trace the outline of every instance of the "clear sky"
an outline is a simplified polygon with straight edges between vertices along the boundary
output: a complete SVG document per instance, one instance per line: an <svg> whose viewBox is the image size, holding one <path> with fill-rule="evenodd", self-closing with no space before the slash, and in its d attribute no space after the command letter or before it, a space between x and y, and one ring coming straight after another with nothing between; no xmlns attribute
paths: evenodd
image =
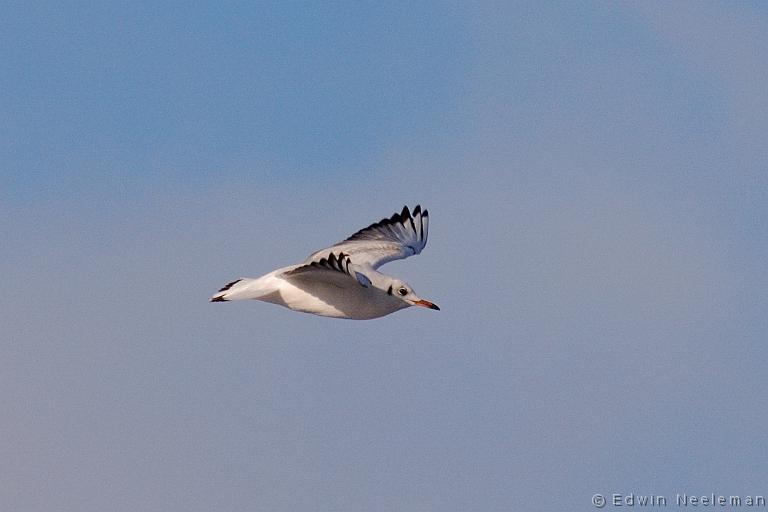
<svg viewBox="0 0 768 512"><path fill-rule="evenodd" d="M767 494L768 334L768 9L763 2L354 2L68 3L31 1L6 4L0 22L0 423L0 509L11 511L430 511L591 510L592 494ZM354 322L316 317L257 302L210 304L207 298L224 283L293 263L383 217L419 202L431 211L431 239L421 256L382 267L443 308L440 312L413 308L373 321Z"/></svg>

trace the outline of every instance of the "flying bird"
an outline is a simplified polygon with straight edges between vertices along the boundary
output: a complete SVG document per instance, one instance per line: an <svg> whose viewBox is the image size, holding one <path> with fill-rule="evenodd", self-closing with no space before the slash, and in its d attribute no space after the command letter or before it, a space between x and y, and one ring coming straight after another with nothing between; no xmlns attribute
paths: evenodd
<svg viewBox="0 0 768 512"><path fill-rule="evenodd" d="M346 239L330 247L311 254L304 262L275 270L259 278L242 278L225 285L209 301L216 302L251 299L274 303L297 311L331 317L363 320L377 318L411 306L418 306L439 310L438 306L417 296L410 285L399 279L380 273L377 269L385 263L419 254L427 244L429 212L417 205L412 214L406 205L402 211L358 231Z"/></svg>

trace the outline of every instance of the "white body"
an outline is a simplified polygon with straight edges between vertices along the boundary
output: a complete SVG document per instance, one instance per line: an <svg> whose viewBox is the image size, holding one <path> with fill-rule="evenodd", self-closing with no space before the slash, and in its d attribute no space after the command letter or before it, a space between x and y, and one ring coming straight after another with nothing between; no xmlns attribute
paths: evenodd
<svg viewBox="0 0 768 512"><path fill-rule="evenodd" d="M295 269L301 265L294 265L273 271L256 279L242 279L232 286L225 300L254 299L284 306L297 311L330 317L354 319L371 319L387 315L411 305L379 288L361 286L356 280L341 278L337 284L317 280L307 286L302 283L294 283L289 279L281 277L284 273Z"/></svg>
<svg viewBox="0 0 768 512"><path fill-rule="evenodd" d="M278 269L258 278L243 278L228 284L210 299L214 302L253 299L280 305L297 311L331 317L353 319L370 319L383 316L413 305L439 309L435 305L416 296L406 283L379 272L375 269L386 262L419 253L426 244L428 229L428 213L417 206L412 217L407 207L401 212L359 231L339 244L312 254L304 263Z"/></svg>

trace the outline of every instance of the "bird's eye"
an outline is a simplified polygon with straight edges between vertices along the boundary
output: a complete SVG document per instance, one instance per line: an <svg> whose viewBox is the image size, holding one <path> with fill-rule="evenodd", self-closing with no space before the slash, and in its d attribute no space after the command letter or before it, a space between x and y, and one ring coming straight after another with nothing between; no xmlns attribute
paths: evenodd
<svg viewBox="0 0 768 512"><path fill-rule="evenodd" d="M408 292L406 288L399 288L398 291L399 295L404 296L408 294Z"/></svg>

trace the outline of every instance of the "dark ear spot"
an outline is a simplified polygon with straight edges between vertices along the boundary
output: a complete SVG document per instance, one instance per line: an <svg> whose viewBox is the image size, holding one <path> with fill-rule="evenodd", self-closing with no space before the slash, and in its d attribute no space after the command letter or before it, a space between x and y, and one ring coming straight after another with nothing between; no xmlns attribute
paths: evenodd
<svg viewBox="0 0 768 512"><path fill-rule="evenodd" d="M388 296L389 295L392 295L392 291L393 289L392 285L390 285L387 291Z"/></svg>

